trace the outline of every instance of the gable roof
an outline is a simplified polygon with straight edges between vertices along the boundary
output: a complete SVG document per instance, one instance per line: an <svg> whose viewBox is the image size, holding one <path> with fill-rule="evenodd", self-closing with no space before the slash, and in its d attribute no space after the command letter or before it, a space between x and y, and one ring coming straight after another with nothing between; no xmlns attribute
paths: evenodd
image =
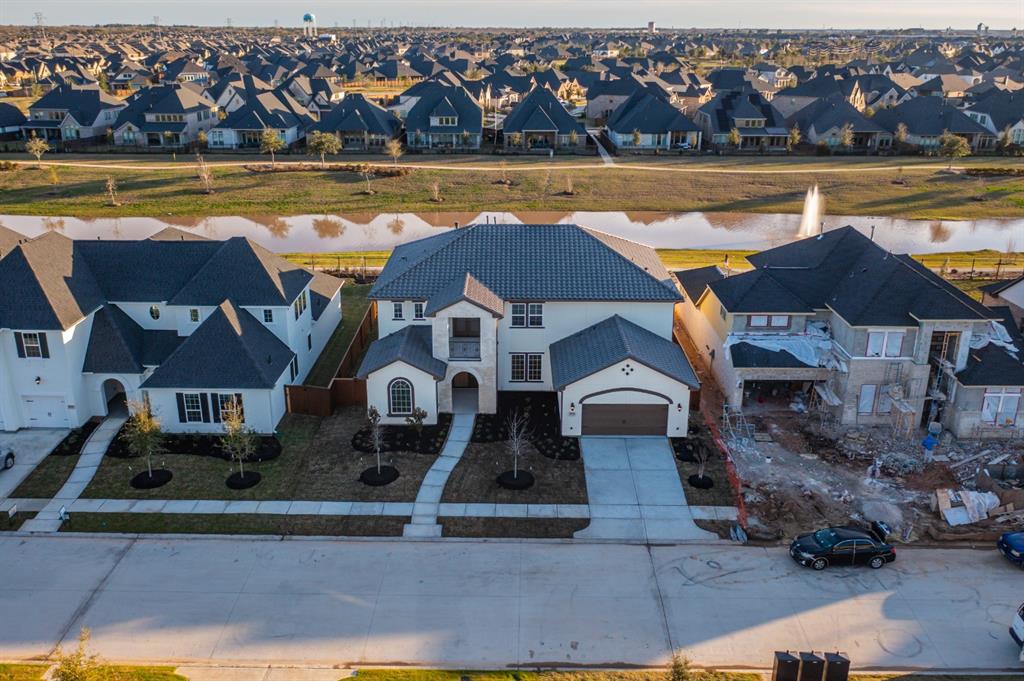
<svg viewBox="0 0 1024 681"><path fill-rule="evenodd" d="M679 345L631 322L618 315L614 315L550 345L552 380L553 387L557 390L624 360L631 359L697 390L700 384L684 353Z"/></svg>
<svg viewBox="0 0 1024 681"><path fill-rule="evenodd" d="M673 275L683 289L685 293L694 304L699 300L710 283L724 279L726 275L719 267L715 265L673 272Z"/></svg>
<svg viewBox="0 0 1024 681"><path fill-rule="evenodd" d="M447 285L443 287L428 300L424 312L424 316L433 316L438 312L460 301L467 301L490 312L494 317L503 317L504 303L502 299L480 282L468 271L465 275L455 278Z"/></svg>
<svg viewBox="0 0 1024 681"><path fill-rule="evenodd" d="M252 315L242 310L229 300L225 300L178 347L153 373L141 388L208 389L269 389L274 387L294 357L292 350Z"/></svg>
<svg viewBox="0 0 1024 681"><path fill-rule="evenodd" d="M607 127L615 132L628 133L636 130L643 134L653 134L680 131L698 131L699 127L662 96L656 95L646 88L634 93L613 112L607 123Z"/></svg>
<svg viewBox="0 0 1024 681"><path fill-rule="evenodd" d="M177 347L184 339L178 336L176 330L145 330L114 304L106 304L94 316L82 371L88 373L121 373L142 374L146 366L159 366Z"/></svg>
<svg viewBox="0 0 1024 681"><path fill-rule="evenodd" d="M406 244L393 252L370 294L373 299L427 300L451 284L454 279L468 273L502 300L532 300L536 301L589 300L678 301L680 297L654 250L643 245L580 226L563 224L542 225L477 224Z"/></svg>
<svg viewBox="0 0 1024 681"><path fill-rule="evenodd" d="M361 94L350 94L321 117L320 121L313 126L312 130L327 132L337 132L364 131L368 133L390 137L395 136L401 127L401 120L393 113L368 100Z"/></svg>
<svg viewBox="0 0 1024 681"><path fill-rule="evenodd" d="M946 131L957 134L990 134L988 130L956 108L947 104L939 97L920 96L906 101L893 108L880 110L871 120L893 133L900 123L904 123L911 134L918 135L940 135Z"/></svg>
<svg viewBox="0 0 1024 681"><path fill-rule="evenodd" d="M447 367L446 363L434 357L432 348L431 327L427 325L408 325L397 331L371 343L356 374L360 378L365 378L370 374L395 362L401 361L439 378L444 378Z"/></svg>
<svg viewBox="0 0 1024 681"><path fill-rule="evenodd" d="M416 92L419 99L411 108L406 116L405 127L408 132L428 133L433 132L459 132L478 133L482 132L483 116L482 109L467 91L461 86L445 86L439 81L425 81L420 85L428 85ZM458 119L456 126L436 126L431 124L431 117L456 115Z"/></svg>
<svg viewBox="0 0 1024 681"><path fill-rule="evenodd" d="M532 89L504 120L503 130L507 133L530 131L555 131L559 134L566 135L575 132L582 137L586 135L585 129L565 108L557 98L547 87L537 86Z"/></svg>
<svg viewBox="0 0 1024 681"><path fill-rule="evenodd" d="M965 368L956 374L956 380L965 386L1017 386L1024 385L1024 340L1008 306L995 306L990 309L996 319L1005 328L1016 351L1016 357L1006 348L991 342L980 348L970 348Z"/></svg>

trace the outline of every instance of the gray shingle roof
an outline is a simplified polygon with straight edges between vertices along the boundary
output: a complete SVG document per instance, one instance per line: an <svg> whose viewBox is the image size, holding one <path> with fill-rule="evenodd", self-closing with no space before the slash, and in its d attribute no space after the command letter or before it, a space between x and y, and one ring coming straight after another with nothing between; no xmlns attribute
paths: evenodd
<svg viewBox="0 0 1024 681"><path fill-rule="evenodd" d="M740 342L729 347L729 352L733 366L737 368L815 368L802 362L786 350L773 351L744 342Z"/></svg>
<svg viewBox="0 0 1024 681"><path fill-rule="evenodd" d="M619 316L615 315L550 345L551 366L553 387L557 390L624 360L631 359L697 390L700 384L682 349L674 342L657 335Z"/></svg>
<svg viewBox="0 0 1024 681"><path fill-rule="evenodd" d="M503 130L507 133L530 131L557 131L558 134L567 135L574 131L582 138L586 133L584 128L565 108L547 87L537 86L518 104L503 122Z"/></svg>
<svg viewBox="0 0 1024 681"><path fill-rule="evenodd" d="M972 348L968 355L968 360L964 369L955 376L963 386L1024 386L1024 341L1008 306L997 306L991 308L992 313L1005 328L1017 350L1017 358L1001 346L991 343L979 349Z"/></svg>
<svg viewBox="0 0 1024 681"><path fill-rule="evenodd" d="M142 387L148 388L199 389L270 389L274 387L294 357L294 353L281 340L250 314L240 309L230 301L225 300L154 372Z"/></svg>
<svg viewBox="0 0 1024 681"><path fill-rule="evenodd" d="M716 266L708 266L686 270L673 272L675 277L691 301L695 304L710 283L724 279L726 274Z"/></svg>
<svg viewBox="0 0 1024 681"><path fill-rule="evenodd" d="M176 331L145 330L115 305L107 304L98 311L94 317L82 371L89 373L120 373L141 374L146 366L158 366L176 349L184 339L178 336Z"/></svg>
<svg viewBox="0 0 1024 681"><path fill-rule="evenodd" d="M432 347L431 328L426 325L409 325L370 344L356 375L360 378L365 378L371 373L398 361L404 362L438 378L444 377L447 366L445 362L434 357Z"/></svg>
<svg viewBox="0 0 1024 681"><path fill-rule="evenodd" d="M394 251L369 296L374 299L428 300L460 276L469 273L503 300L568 301L679 301L681 297L653 249L643 245L576 225L517 225L486 224L470 226L408 244Z"/></svg>
<svg viewBox="0 0 1024 681"><path fill-rule="evenodd" d="M429 299L423 314L427 316L434 316L437 312L463 300L468 301L492 313L493 316L499 317L503 316L504 302L489 289L477 280L472 274L467 273L454 279Z"/></svg>

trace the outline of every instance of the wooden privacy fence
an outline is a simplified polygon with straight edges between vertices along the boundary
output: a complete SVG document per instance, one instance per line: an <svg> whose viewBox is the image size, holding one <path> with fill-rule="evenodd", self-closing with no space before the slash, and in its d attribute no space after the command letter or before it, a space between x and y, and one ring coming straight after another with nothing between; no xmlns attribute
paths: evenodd
<svg viewBox="0 0 1024 681"><path fill-rule="evenodd" d="M335 372L329 386L289 385L285 387L287 412L324 417L329 416L339 407L358 405L365 405L367 401L366 380L352 377L368 345L374 340L377 318L376 304L371 303L367 309Z"/></svg>

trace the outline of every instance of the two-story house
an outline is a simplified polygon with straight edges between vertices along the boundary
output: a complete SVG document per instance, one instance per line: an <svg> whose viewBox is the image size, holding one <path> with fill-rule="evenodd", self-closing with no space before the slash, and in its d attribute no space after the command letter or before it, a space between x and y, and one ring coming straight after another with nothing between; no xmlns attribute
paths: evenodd
<svg viewBox="0 0 1024 681"><path fill-rule="evenodd" d="M379 339L370 345L357 375L367 380L368 403L380 411L383 423L402 424L415 409L425 410L428 424L436 422L438 413L464 410L495 413L499 391L543 391L556 393L563 435L624 434L686 436L690 394L699 384L681 348L673 341L673 309L680 296L655 252L646 246L577 225L520 225L476 224L406 244L396 248L370 293L378 308Z"/></svg>
<svg viewBox="0 0 1024 681"><path fill-rule="evenodd" d="M1024 367L1002 313L980 304L908 256L892 254L850 226L747 257L755 269L730 276L714 266L675 273L685 297L678 315L721 387L727 404L734 409L755 410L798 403L822 410L841 424L894 425L908 429L938 420L957 437L993 437L1016 434L1020 426L1019 394L1024 381Z"/></svg>
<svg viewBox="0 0 1024 681"><path fill-rule="evenodd" d="M410 149L430 150L434 149L461 150L474 150L480 148L483 126L483 110L463 86L447 86L442 81L421 83L424 87L418 91L418 98L408 111L405 120L406 146Z"/></svg>
<svg viewBox="0 0 1024 681"><path fill-rule="evenodd" d="M54 232L20 243L0 261L0 303L0 430L35 427L77 427L93 416L104 416L113 401L147 399L168 432L220 432L221 409L233 399L242 403L247 424L260 433L272 433L285 411L284 385L302 382L341 319L340 280L300 268L242 237L213 242L170 229L150 239L135 241L74 241Z"/></svg>
<svg viewBox="0 0 1024 681"><path fill-rule="evenodd" d="M209 131L219 120L215 103L200 90L177 84L169 84L142 90L126 100L128 106L120 112L113 131L114 145L129 147L163 147L180 148L197 140L200 133Z"/></svg>
<svg viewBox="0 0 1024 681"><path fill-rule="evenodd" d="M61 140L66 141L103 137L114 127L120 111L125 105L122 101L103 91L96 84L86 85L61 85L52 89L29 107L29 116L23 127L26 137L33 135L49 141Z"/></svg>

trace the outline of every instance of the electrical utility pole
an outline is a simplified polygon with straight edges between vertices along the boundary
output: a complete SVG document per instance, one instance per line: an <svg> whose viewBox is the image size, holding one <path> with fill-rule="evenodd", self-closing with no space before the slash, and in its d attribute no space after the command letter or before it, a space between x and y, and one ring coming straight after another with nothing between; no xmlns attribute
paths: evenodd
<svg viewBox="0 0 1024 681"><path fill-rule="evenodd" d="M35 19L38 28L41 35L42 40L46 41L46 35L44 22L45 18L42 12L36 11L33 15Z"/></svg>

